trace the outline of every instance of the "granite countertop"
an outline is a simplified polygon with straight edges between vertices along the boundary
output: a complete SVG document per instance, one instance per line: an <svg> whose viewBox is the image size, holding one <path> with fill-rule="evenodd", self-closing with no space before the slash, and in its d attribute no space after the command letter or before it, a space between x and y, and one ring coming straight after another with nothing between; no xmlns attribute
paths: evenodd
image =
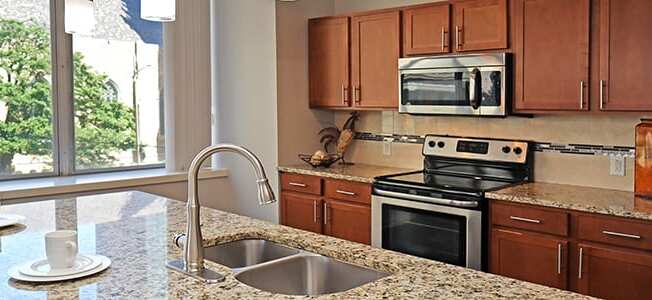
<svg viewBox="0 0 652 300"><path fill-rule="evenodd" d="M314 168L307 164L303 164L283 166L279 166L278 170L282 172L294 173L306 175L311 175L330 178L353 181L367 183L373 183L374 178L378 176L388 175L416 171L413 169L409 169L390 167L361 164L357 163L353 165L342 165L336 164L328 168Z"/></svg>
<svg viewBox="0 0 652 300"><path fill-rule="evenodd" d="M527 183L492 192L485 193L487 198L535 205L549 207L575 210L585 212L601 214L635 219L652 220L652 199L647 199L638 197L632 192L621 191L579 186L544 183Z"/></svg>
<svg viewBox="0 0 652 300"><path fill-rule="evenodd" d="M226 275L224 282L209 286L165 267L166 261L179 258L182 252L172 245L172 237L185 227L185 203L140 192L115 193L0 206L0 212L27 215L26 226L9 228L0 231L0 295L9 299L153 299L165 298L268 299L293 299L304 298L273 294L255 289L237 281L230 269L207 261L207 266ZM342 293L317 297L326 299L395 298L422 299L426 298L465 299L475 298L552 299L574 299L585 297L573 293L388 251L215 210L206 208L201 211L205 244L210 245L247 238L261 238L332 257L351 263L388 272L393 275ZM97 275L80 280L38 285L14 281L8 278L7 271L11 266L44 256L44 234L55 229L78 230L80 252L109 256L113 262L109 269Z"/></svg>

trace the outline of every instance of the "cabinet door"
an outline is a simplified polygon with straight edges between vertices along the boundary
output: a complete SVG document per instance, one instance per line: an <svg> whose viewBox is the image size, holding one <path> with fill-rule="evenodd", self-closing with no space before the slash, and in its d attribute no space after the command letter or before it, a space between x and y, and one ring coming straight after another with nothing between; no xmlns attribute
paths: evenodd
<svg viewBox="0 0 652 300"><path fill-rule="evenodd" d="M413 55L417 55L446 53L450 52L450 5L447 3L429 6L406 9L403 12L403 42L404 40L403 51L406 56Z"/></svg>
<svg viewBox="0 0 652 300"><path fill-rule="evenodd" d="M322 210L321 212L322 202L319 197L291 192L281 192L282 210L282 224L288 226L318 233L322 233Z"/></svg>
<svg viewBox="0 0 652 300"><path fill-rule="evenodd" d="M514 0L514 18L515 84L515 101L514 105L516 110L566 110L570 111L587 110L589 106L589 22L590 0Z"/></svg>
<svg viewBox="0 0 652 300"><path fill-rule="evenodd" d="M600 84L602 89L600 103L600 110L625 111L652 111L652 96L649 91L649 87L652 83L652 77L649 76L649 72L652 68L652 61L650 57L652 50L652 0L600 0Z"/></svg>
<svg viewBox="0 0 652 300"><path fill-rule="evenodd" d="M456 51L468 51L494 49L504 49L508 47L507 36L508 36L507 25L507 0L469 0L454 3L455 17L455 26L454 30L456 45Z"/></svg>
<svg viewBox="0 0 652 300"><path fill-rule="evenodd" d="M349 76L349 17L338 17L334 18L313 19L309 20L309 83L310 107L344 107L349 106L349 87L350 83Z"/></svg>
<svg viewBox="0 0 652 300"><path fill-rule="evenodd" d="M579 269L577 273L573 272L578 278L578 292L592 296L608 299L626 299L630 300L641 299L652 299L652 254L631 250L578 244L579 260Z"/></svg>
<svg viewBox="0 0 652 300"><path fill-rule="evenodd" d="M400 14L398 10L390 12L352 17L351 23L352 79L354 106L358 107L385 108L398 108L398 59L400 55Z"/></svg>
<svg viewBox="0 0 652 300"><path fill-rule="evenodd" d="M327 199L324 202L324 219L325 226L324 233L328 235L343 239L366 244L370 244L371 240L371 210L370 206L350 203L335 200Z"/></svg>
<svg viewBox="0 0 652 300"><path fill-rule="evenodd" d="M560 239L516 231L497 229L493 229L491 241L490 272L517 279L563 289L567 287L568 241Z"/></svg>

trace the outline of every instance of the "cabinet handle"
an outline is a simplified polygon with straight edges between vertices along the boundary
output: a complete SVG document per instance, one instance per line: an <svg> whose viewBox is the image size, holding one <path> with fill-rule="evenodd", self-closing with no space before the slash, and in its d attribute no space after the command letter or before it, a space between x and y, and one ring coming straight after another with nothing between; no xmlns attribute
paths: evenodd
<svg viewBox="0 0 652 300"><path fill-rule="evenodd" d="M354 88L354 100L356 104L360 104L361 99L360 101L361 88L362 87L358 86Z"/></svg>
<svg viewBox="0 0 652 300"><path fill-rule="evenodd" d="M336 194L337 193L349 196L355 196L356 194L357 193L346 191L340 190L336 190Z"/></svg>
<svg viewBox="0 0 652 300"><path fill-rule="evenodd" d="M607 235L621 237L629 238L634 239L641 239L641 236L629 234L615 232L609 231L602 231L602 233Z"/></svg>
<svg viewBox="0 0 652 300"><path fill-rule="evenodd" d="M542 222L540 220L524 218L515 216L510 216L510 219L513 220L525 222L539 224Z"/></svg>
<svg viewBox="0 0 652 300"><path fill-rule="evenodd" d="M557 273L560 274L561 274L561 269L562 251L562 245L560 244L558 244L558 249L557 266Z"/></svg>
<svg viewBox="0 0 652 300"><path fill-rule="evenodd" d="M317 201L315 200L313 200L313 219L314 223L317 223Z"/></svg>
<svg viewBox="0 0 652 300"><path fill-rule="evenodd" d="M582 275L583 259L583 248L580 248L579 251L579 257L578 274L578 279L582 279Z"/></svg>
<svg viewBox="0 0 652 300"><path fill-rule="evenodd" d="M327 225L328 221L328 205L325 201L323 206L324 210L324 225Z"/></svg>
<svg viewBox="0 0 652 300"><path fill-rule="evenodd" d="M444 52L445 52L446 43L445 42L446 32L444 27L442 27L441 30L441 51Z"/></svg>
<svg viewBox="0 0 652 300"><path fill-rule="evenodd" d="M455 27L456 35L456 43L458 51L460 49L462 45L461 36L461 28L458 26Z"/></svg>
<svg viewBox="0 0 652 300"><path fill-rule="evenodd" d="M299 187L305 187L303 188L307 187L307 185L302 183L290 182L289 181L289 185Z"/></svg>
<svg viewBox="0 0 652 300"><path fill-rule="evenodd" d="M580 109L583 110L584 108L584 95L585 83L584 81L580 81Z"/></svg>
<svg viewBox="0 0 652 300"><path fill-rule="evenodd" d="M604 87L606 83L604 80L600 80L599 94L600 102L600 110L604 110Z"/></svg>
<svg viewBox="0 0 652 300"><path fill-rule="evenodd" d="M347 97L347 89L345 85L342 85L342 93L341 97L344 105L346 105L348 104Z"/></svg>

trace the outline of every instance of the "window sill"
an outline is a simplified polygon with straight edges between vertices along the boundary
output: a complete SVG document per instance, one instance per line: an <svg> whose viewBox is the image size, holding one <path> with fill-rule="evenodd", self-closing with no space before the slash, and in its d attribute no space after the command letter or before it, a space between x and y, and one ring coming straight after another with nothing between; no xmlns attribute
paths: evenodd
<svg viewBox="0 0 652 300"><path fill-rule="evenodd" d="M138 170L69 176L65 177L55 177L32 179L24 179L0 183L0 201L26 198L43 197L62 194L81 193L105 190L129 188L148 185L182 182L187 180L187 172L168 172L163 168L158 169ZM220 178L228 176L228 171L224 169L219 169L211 170L207 169L200 172L200 179Z"/></svg>

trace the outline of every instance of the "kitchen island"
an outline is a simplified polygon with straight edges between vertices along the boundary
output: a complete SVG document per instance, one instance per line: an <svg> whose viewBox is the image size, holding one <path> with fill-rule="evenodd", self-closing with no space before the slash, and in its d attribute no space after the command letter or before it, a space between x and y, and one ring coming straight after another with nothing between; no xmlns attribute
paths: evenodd
<svg viewBox="0 0 652 300"><path fill-rule="evenodd" d="M24 226L0 229L0 299L113 299L206 298L221 299L268 298L291 299L295 297L275 294L255 289L237 281L229 268L207 261L207 266L226 275L226 281L217 284L207 285L166 268L166 261L180 257L182 252L171 243L174 235L184 230L186 217L185 203L141 192L123 192L0 206L0 212L21 214L28 218ZM451 298L575 299L583 296L555 289L445 264L312 233L203 207L201 216L204 239L207 246L248 238L261 238L392 274L377 281L340 293L317 297L326 299L393 298L421 299L426 298ZM109 269L99 274L84 279L50 284L29 284L8 279L7 270L12 266L45 256L43 237L45 233L54 230L78 230L80 253L96 253L109 257L113 262Z"/></svg>

